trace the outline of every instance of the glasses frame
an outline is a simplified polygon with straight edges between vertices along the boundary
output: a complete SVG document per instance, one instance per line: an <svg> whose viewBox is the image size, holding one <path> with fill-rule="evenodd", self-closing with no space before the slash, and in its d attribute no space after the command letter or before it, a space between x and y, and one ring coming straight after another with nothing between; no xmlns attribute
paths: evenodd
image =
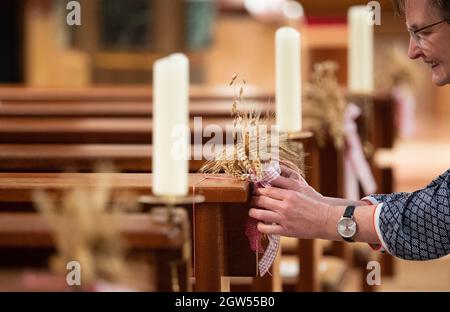
<svg viewBox="0 0 450 312"><path fill-rule="evenodd" d="M431 24L420 28L416 30L408 29L409 32L411 36L415 41L420 48L422 46L421 43L422 38L420 38L419 33L434 26L441 24L445 22L449 23L450 21L450 19L447 18L442 20Z"/></svg>

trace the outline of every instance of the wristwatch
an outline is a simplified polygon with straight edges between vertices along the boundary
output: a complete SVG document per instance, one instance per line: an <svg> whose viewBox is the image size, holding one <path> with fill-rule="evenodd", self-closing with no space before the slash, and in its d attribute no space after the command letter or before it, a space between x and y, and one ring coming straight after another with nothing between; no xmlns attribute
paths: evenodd
<svg viewBox="0 0 450 312"><path fill-rule="evenodd" d="M354 219L354 212L356 207L354 206L347 206L343 215L338 222L337 227L337 231L345 241L350 242L354 242L353 238L355 235L357 231L357 225L355 220Z"/></svg>

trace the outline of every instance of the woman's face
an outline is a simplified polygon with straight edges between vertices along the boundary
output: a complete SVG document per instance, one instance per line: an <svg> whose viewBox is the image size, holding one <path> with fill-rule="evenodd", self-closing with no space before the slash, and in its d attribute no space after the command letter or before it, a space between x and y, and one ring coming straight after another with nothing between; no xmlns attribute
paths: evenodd
<svg viewBox="0 0 450 312"><path fill-rule="evenodd" d="M450 83L450 25L446 22L431 27L418 33L420 37L420 44L413 38L411 38L409 47L408 56L412 59L422 58L425 63L429 66L432 72L432 80L436 85L441 86ZM430 4L432 0L406 0L405 12L407 27L411 30L416 30L443 20L443 16L439 9Z"/></svg>

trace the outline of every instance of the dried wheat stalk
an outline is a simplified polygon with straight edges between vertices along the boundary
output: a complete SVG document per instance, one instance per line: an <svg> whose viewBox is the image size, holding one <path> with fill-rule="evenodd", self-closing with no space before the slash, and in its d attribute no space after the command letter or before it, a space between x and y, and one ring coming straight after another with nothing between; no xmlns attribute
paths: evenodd
<svg viewBox="0 0 450 312"><path fill-rule="evenodd" d="M333 140L337 149L342 149L344 141L344 115L346 107L346 103L344 95L339 86L336 75L338 67L337 63L329 61L315 64L310 82L305 86L304 97L304 115L312 121L311 126L311 130L313 130L320 145L324 145L326 136L329 134Z"/></svg>
<svg viewBox="0 0 450 312"><path fill-rule="evenodd" d="M411 90L415 90L420 84L420 72L416 63L412 62L407 56L405 49L399 45L393 45L388 51L385 60L385 66L379 68L376 74L376 81L379 89L384 89L388 90L399 86L408 88Z"/></svg>
<svg viewBox="0 0 450 312"><path fill-rule="evenodd" d="M126 273L128 268L125 259L125 247L121 240L116 222L119 215L130 208L134 209L133 203L138 202L135 195L128 193L113 195L111 189L113 182L109 175L102 175L103 179L99 179L94 187L83 185L81 180L79 186L64 192L59 196L51 195L42 191L34 193L34 201L38 209L44 216L52 228L58 253L51 258L50 267L57 274L67 274L66 263L74 260L80 262L83 285L89 285L101 280L126 285L130 285L133 279Z"/></svg>
<svg viewBox="0 0 450 312"><path fill-rule="evenodd" d="M303 158L304 158L302 146L289 141L286 134L272 133L270 126L274 124L275 117L273 112L267 112L263 114L260 110L250 109L243 111L239 108L243 106L249 106L244 100L244 87L246 84L246 80L242 78L242 85L236 86L238 76L234 74L228 85L240 88L238 92L234 97L231 109L231 115L234 119L233 124L233 144L220 150L215 156L213 160L207 161L200 170L200 172L207 173L218 173L223 172L238 179L244 180L248 180L250 176L257 177L257 181L261 179L263 175L264 166L273 161L289 168L302 175L304 170ZM276 136L275 140L272 140L272 136ZM260 155L262 150L265 155Z"/></svg>

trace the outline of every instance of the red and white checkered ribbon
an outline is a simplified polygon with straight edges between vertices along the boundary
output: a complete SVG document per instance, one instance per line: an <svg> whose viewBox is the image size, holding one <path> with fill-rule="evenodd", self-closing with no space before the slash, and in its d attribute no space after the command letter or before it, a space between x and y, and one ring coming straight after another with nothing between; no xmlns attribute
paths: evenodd
<svg viewBox="0 0 450 312"><path fill-rule="evenodd" d="M264 254L258 263L258 272L261 277L267 273L275 260L280 246L280 236L271 234L267 235L269 242L267 247L264 251L261 241L263 236L257 229L258 220L249 217L247 221L245 232L246 236L248 237L251 250L258 254L260 253ZM278 162L271 162L263 167L263 177L259 179L256 175L251 175L250 180L254 183L255 187L265 187L270 186L270 183L280 175L281 171Z"/></svg>
<svg viewBox="0 0 450 312"><path fill-rule="evenodd" d="M344 164L345 193L347 199L356 200L360 200L359 187L359 183L360 183L365 194L371 194L375 192L377 188L376 182L371 170L368 162L365 157L361 141L357 131L356 119L361 113L360 108L351 102L347 107L344 118L344 125L346 145Z"/></svg>

